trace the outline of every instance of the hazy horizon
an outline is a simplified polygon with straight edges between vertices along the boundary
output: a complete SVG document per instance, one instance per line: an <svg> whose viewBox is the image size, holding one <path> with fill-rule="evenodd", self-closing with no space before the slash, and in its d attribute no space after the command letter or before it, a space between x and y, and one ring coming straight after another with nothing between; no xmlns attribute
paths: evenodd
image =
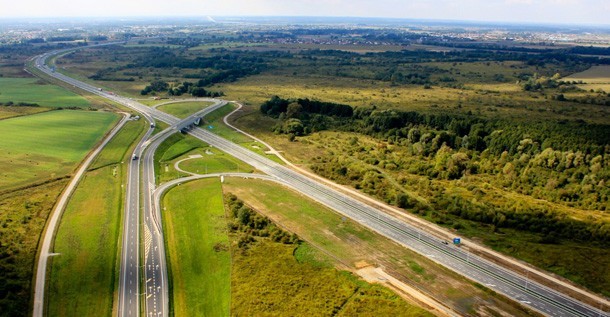
<svg viewBox="0 0 610 317"><path fill-rule="evenodd" d="M65 18L143 18L160 17L173 18L202 16L223 17L297 17L346 18L375 18L483 23L579 25L610 25L610 1L602 0L416 0L406 2L398 0L379 0L373 4L364 0L311 0L293 1L271 0L228 0L221 2L189 0L179 0L172 2L154 0L145 2L141 0L129 1L108 0L103 2L86 0L75 3L70 0L59 0L52 2L37 0L26 0L15 2L0 0L0 18L8 19Z"/></svg>

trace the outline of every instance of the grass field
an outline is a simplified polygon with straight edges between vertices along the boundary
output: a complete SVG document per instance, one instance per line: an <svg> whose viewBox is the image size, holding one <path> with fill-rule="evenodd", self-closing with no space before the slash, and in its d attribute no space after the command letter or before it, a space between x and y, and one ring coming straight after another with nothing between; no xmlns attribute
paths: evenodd
<svg viewBox="0 0 610 317"><path fill-rule="evenodd" d="M221 184L215 179L190 182L171 189L163 198L164 218L172 282L172 302L174 316L277 316L281 315L304 316L350 316L366 310L366 315L387 315L430 316L423 310L408 304L395 294L381 286L368 284L348 273L335 270L327 259L305 243L296 247L265 239L259 239L245 252L236 249L237 234L227 234L227 222L223 205Z"/></svg>
<svg viewBox="0 0 610 317"><path fill-rule="evenodd" d="M514 316L529 314L510 301L478 287L473 283L450 271L433 263L429 260L370 231L316 203L296 193L265 181L230 178L223 184L225 191L233 193L255 209L261 211L275 222L333 256L333 260L349 267L355 267L356 263L382 264L384 268L397 272L410 284L430 294L434 294L436 298L464 314L471 314L475 311L486 310Z"/></svg>
<svg viewBox="0 0 610 317"><path fill-rule="evenodd" d="M187 102L180 102L172 103L160 106L157 109L180 118L185 118L192 114L205 108L213 104L213 102L199 101L191 101Z"/></svg>
<svg viewBox="0 0 610 317"><path fill-rule="evenodd" d="M54 251L61 254L52 258L49 280L48 316L110 316L113 311L113 302L116 289L117 257L123 194L122 185L127 168L125 164L120 164L121 160L128 160L130 155L128 149L133 147L133 142L144 130L142 121L128 122L121 133L115 136L94 162L94 166L103 166L87 173L72 197L63 215L55 240Z"/></svg>
<svg viewBox="0 0 610 317"><path fill-rule="evenodd" d="M102 138L104 134L119 117L115 114L104 112L70 111L52 111L34 115L15 118L0 121L0 133L3 137L0 150L4 155L0 156L0 164L3 168L0 177L0 189L14 188L63 176L70 173L92 147Z"/></svg>
<svg viewBox="0 0 610 317"><path fill-rule="evenodd" d="M44 107L50 107L54 108L63 107L70 107L87 108L91 104L84 98L61 87L53 85L47 84L37 78L0 78L0 102L5 103L11 101L14 103L24 102L29 103L36 103Z"/></svg>
<svg viewBox="0 0 610 317"><path fill-rule="evenodd" d="M230 275L231 271L231 256L228 250L228 236L222 197L221 183L216 179L210 179L185 183L170 190L163 198L163 219L166 230L167 252L169 260L172 288L173 316L229 316L231 293Z"/></svg>

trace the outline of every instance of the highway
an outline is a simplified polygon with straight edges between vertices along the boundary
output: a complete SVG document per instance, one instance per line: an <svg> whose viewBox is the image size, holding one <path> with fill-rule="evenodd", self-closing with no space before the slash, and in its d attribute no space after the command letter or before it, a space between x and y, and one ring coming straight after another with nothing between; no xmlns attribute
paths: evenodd
<svg viewBox="0 0 610 317"><path fill-rule="evenodd" d="M139 267L140 263L139 250L139 227L140 203L139 196L140 181L139 173L140 161L129 158L128 167L128 177L126 185L126 192L124 208L121 255L119 279L119 292L118 315L124 317L135 317L140 315L139 302L140 304L140 284ZM150 127L136 146L132 155L140 157L143 150L145 141L150 137L154 129L150 124ZM155 123L152 118L145 116L149 123Z"/></svg>
<svg viewBox="0 0 610 317"><path fill-rule="evenodd" d="M167 270L161 215L160 210L154 202L153 194L156 188L156 181L154 165L154 155L159 145L174 133L190 125L199 118L225 105L226 101L210 100L216 103L183 119L176 122L146 142L144 152L141 157L142 173L142 197L144 218L143 225L143 240L144 272L143 276L146 316L168 316L169 312L168 304L169 302Z"/></svg>
<svg viewBox="0 0 610 317"><path fill-rule="evenodd" d="M203 129L196 128L188 132L207 143L249 164L285 184L358 223L400 244L405 246L452 270L513 299L546 315L553 316L609 316L606 312L573 299L568 296L529 280L519 274L508 270L451 245L446 245L437 238L407 224L398 219L314 180ZM171 125L180 124L180 119L125 98L99 90L95 87L55 72L44 65L44 60L54 53L40 55L36 60L37 67L49 75L82 89L109 99ZM167 299L163 299L163 310L167 310ZM158 217L159 209L152 214ZM160 224L155 229L162 231ZM168 291L159 290L160 294ZM155 262L161 266L165 263ZM159 269L166 272L164 268Z"/></svg>

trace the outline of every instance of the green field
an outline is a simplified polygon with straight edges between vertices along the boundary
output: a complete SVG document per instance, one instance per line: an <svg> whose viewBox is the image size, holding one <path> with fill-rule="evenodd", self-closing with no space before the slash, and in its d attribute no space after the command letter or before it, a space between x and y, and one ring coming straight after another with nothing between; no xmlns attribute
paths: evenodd
<svg viewBox="0 0 610 317"><path fill-rule="evenodd" d="M48 295L48 316L110 316L113 311L113 302L116 289L117 257L123 194L122 185L127 167L119 161L129 159L129 149L133 146L132 142L144 131L144 124L140 121L128 122L120 133L115 136L94 162L94 166L103 166L87 173L72 197L64 213L56 235L53 252L61 253L51 259ZM123 153L124 157L119 157Z"/></svg>
<svg viewBox="0 0 610 317"><path fill-rule="evenodd" d="M110 316L112 312L115 278L118 235L120 227L121 209L121 172L114 176L113 167L108 166L88 173L75 192L63 215L55 240L53 251L60 254L51 259L50 279L48 291L48 316Z"/></svg>
<svg viewBox="0 0 610 317"><path fill-rule="evenodd" d="M172 304L175 316L229 316L229 312L231 293L230 274L231 268L231 256L228 250L228 238L220 182L216 179L211 179L186 183L172 189L165 195L163 202L164 208L164 222L166 229L167 246L172 287Z"/></svg>
<svg viewBox="0 0 610 317"><path fill-rule="evenodd" d="M180 118L185 118L192 114L205 108L213 104L212 102L202 101L190 101L186 102L179 102L171 103L159 106L157 109Z"/></svg>
<svg viewBox="0 0 610 317"><path fill-rule="evenodd" d="M0 156L0 164L3 168L0 174L0 189L14 188L44 181L64 176L72 172L74 168L117 120L117 115L106 112L68 111L51 111L34 115L15 118L0 121L0 133L3 137L0 150L4 155Z"/></svg>
<svg viewBox="0 0 610 317"><path fill-rule="evenodd" d="M10 101L16 104L21 102L30 103L35 103L41 106L55 108L64 107L62 108L71 107L86 108L90 106L89 101L76 94L58 86L47 84L36 78L0 78L0 103L6 103Z"/></svg>

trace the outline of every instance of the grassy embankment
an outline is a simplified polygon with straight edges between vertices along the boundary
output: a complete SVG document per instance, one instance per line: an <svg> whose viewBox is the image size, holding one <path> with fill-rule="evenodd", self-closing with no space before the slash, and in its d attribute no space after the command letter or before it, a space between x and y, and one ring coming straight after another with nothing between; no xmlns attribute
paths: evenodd
<svg viewBox="0 0 610 317"><path fill-rule="evenodd" d="M123 184L128 167L123 162L129 160L130 150L137 137L145 131L144 121L132 121L127 123L96 159L73 195L64 213L55 239L53 251L60 254L52 258L48 291L48 315L53 316L111 316L113 310L118 268L118 247L123 200Z"/></svg>
<svg viewBox="0 0 610 317"><path fill-rule="evenodd" d="M249 231L227 232L227 223L235 221L226 219L223 204L221 184L216 179L190 182L171 189L164 197L164 220L166 224L166 238L171 270L173 307L175 316L242 316L277 315L314 316L335 315L339 316L366 315L394 315L429 316L424 310L408 304L395 294L381 286L366 283L347 272L337 271L326 257L306 243L296 244L286 244L275 242L269 237L249 236L247 245L240 242ZM277 231L274 225L268 225L262 230ZM252 214L249 219L263 219Z"/></svg>
<svg viewBox="0 0 610 317"><path fill-rule="evenodd" d="M108 113L102 113L75 111L55 111L0 121L0 132L3 136L3 141L0 145L0 152L5 153L0 159L0 163L3 167L0 182L0 233L2 240L0 247L0 315L21 316L29 313L31 280L40 235L58 196L68 182L67 178L76 166L116 120L118 116Z"/></svg>
<svg viewBox="0 0 610 317"><path fill-rule="evenodd" d="M213 104L213 102L201 101L190 101L186 102L178 102L166 104L158 107L157 109L180 118L185 118L192 114L205 108Z"/></svg>

